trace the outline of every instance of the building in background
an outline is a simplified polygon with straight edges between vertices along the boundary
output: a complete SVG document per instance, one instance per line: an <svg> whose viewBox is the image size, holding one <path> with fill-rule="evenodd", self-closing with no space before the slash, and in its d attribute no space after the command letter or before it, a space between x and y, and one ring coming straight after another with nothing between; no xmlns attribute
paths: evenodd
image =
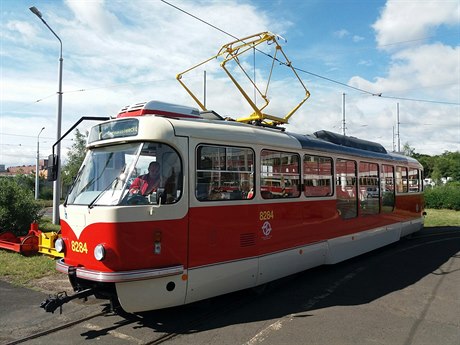
<svg viewBox="0 0 460 345"><path fill-rule="evenodd" d="M31 174L35 175L36 166L34 165L11 166L7 168L6 169L4 164L0 164L0 176L13 176L23 174L27 175ZM41 159L43 160L39 160L39 165L38 169L39 173L39 177L42 178L46 179L47 177L47 167L48 159Z"/></svg>

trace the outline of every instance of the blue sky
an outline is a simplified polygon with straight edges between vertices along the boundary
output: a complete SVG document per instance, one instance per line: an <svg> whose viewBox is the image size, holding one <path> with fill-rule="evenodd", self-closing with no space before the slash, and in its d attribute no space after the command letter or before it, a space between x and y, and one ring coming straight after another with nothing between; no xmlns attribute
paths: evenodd
<svg viewBox="0 0 460 345"><path fill-rule="evenodd" d="M460 8L458 0L417 0L409 1L351 0L205 1L170 0L169 2L237 37L242 37L264 31L275 32L288 40L279 42L295 67L310 73L298 73L311 93L310 98L292 119L288 130L307 134L323 129L342 133L342 94L346 93L346 134L379 142L389 150L393 149L397 104L399 102L401 146L407 142L419 153L436 154L460 149ZM7 166L35 164L37 136L41 128L46 127L40 137L40 158L49 155L56 136L58 41L28 7L35 6L42 12L43 17L63 41L64 70L63 75L63 133L82 116L100 116L115 115L122 106L151 99L196 106L175 79L176 74L215 54L223 44L230 42L232 38L158 0L109 1L97 0L40 1L0 0L0 163ZM208 106L224 116L238 117L247 115L249 110L217 65L205 66L207 72ZM284 116L302 96L302 91L287 72L280 68L269 94L271 114ZM265 79L267 59L257 54L255 67L251 56L244 61L252 73L255 69L259 82ZM202 69L187 76L189 84L201 95L202 83ZM68 139L63 145L63 151L72 144ZM83 124L79 128L84 131L90 124ZM362 92L342 84L366 91ZM382 98L372 95L382 93Z"/></svg>

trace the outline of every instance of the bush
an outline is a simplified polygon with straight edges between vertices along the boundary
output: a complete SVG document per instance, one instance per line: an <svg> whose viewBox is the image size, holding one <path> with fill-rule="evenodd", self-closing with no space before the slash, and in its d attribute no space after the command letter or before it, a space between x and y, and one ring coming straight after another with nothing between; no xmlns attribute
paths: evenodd
<svg viewBox="0 0 460 345"><path fill-rule="evenodd" d="M40 198L46 200L52 200L53 198L53 191L52 187L45 186L40 189Z"/></svg>
<svg viewBox="0 0 460 345"><path fill-rule="evenodd" d="M424 193L425 200L425 204L427 208L441 209L449 209L459 211L460 209L460 185L457 183L449 183L445 185L424 190L426 191Z"/></svg>
<svg viewBox="0 0 460 345"><path fill-rule="evenodd" d="M0 178L0 232L7 231L11 231L17 236L25 235L30 228L30 224L35 221L38 222L43 215L43 207L34 198L33 192L15 179L9 178Z"/></svg>

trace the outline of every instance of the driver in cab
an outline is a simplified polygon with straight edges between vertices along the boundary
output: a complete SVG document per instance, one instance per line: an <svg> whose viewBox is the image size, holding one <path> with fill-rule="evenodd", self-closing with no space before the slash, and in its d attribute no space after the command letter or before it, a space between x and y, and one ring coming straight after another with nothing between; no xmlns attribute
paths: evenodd
<svg viewBox="0 0 460 345"><path fill-rule="evenodd" d="M156 191L160 184L160 166L158 162L150 162L148 169L148 173L144 175L141 175L134 180L130 187L130 194L135 195L140 195L145 196L150 194Z"/></svg>

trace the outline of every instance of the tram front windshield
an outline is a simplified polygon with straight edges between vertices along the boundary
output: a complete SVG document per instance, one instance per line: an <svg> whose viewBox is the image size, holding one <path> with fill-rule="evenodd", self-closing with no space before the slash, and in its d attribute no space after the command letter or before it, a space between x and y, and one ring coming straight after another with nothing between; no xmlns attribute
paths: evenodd
<svg viewBox="0 0 460 345"><path fill-rule="evenodd" d="M175 150L168 145L161 143L150 142L146 143L133 143L94 148L89 150L69 192L65 205L86 205L90 207L97 206L172 203L176 202L181 196L181 186L182 166L179 156ZM156 166L155 174L149 173L149 169L152 165Z"/></svg>

